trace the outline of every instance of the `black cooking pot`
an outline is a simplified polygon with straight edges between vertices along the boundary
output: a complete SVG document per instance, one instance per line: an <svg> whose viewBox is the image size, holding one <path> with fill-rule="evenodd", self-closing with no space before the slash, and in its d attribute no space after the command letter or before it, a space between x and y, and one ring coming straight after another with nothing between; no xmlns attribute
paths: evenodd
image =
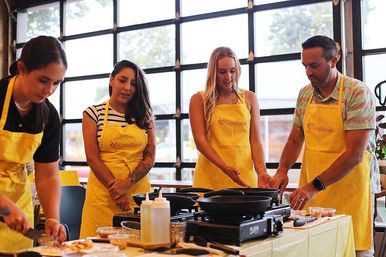
<svg viewBox="0 0 386 257"><path fill-rule="evenodd" d="M171 216L172 215L176 215L180 210L185 209L192 209L192 208L199 196L198 194L190 193L163 193L162 196L166 198L170 203ZM142 201L146 199L146 194L134 194L132 196L136 204L139 206L141 205ZM153 200L158 197L159 193L149 193L149 200Z"/></svg>
<svg viewBox="0 0 386 257"><path fill-rule="evenodd" d="M271 205L272 198L267 196L239 195L241 196L218 195L220 196L214 196L198 199L197 201L200 207L211 216L216 217L223 216L255 216L264 213Z"/></svg>

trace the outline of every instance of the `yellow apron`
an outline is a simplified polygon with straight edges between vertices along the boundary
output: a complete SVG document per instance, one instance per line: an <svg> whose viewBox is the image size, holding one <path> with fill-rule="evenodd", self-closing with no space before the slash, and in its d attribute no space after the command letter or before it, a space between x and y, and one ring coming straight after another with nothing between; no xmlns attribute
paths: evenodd
<svg viewBox="0 0 386 257"><path fill-rule="evenodd" d="M212 147L227 165L235 167L240 170L240 177L248 184L253 187L257 187L257 175L254 169L249 138L250 136L250 122L251 118L250 113L245 103L245 93L241 92L237 104L217 104L214 109L210 125L209 142ZM200 154L195 168L193 185L196 187L201 187L215 190L230 187L241 187L234 182L220 169L206 158L204 155Z"/></svg>
<svg viewBox="0 0 386 257"><path fill-rule="evenodd" d="M299 184L300 187L312 181L316 175L317 176L328 168L346 149L345 133L343 125L342 113L341 109L344 80L344 76L342 76L340 81L339 98L337 105L329 105L312 103L312 96L311 96L305 113L303 125L305 140L305 150ZM366 151L362 162L355 167L352 171L343 178L332 185L328 186L326 190L319 192L314 198L309 201L305 207L312 206L331 207L336 208L338 214L351 214L353 221L355 244L356 250L367 250L371 248L371 229L370 174L370 166L371 154Z"/></svg>
<svg viewBox="0 0 386 257"><path fill-rule="evenodd" d="M35 134L5 131L4 128L6 122L13 89L15 81L15 76L10 80L6 95L0 121L0 192L12 200L19 207L24 211L32 228L33 226L33 209L30 183L27 177L26 167L33 157L33 155L40 144L42 139L43 133ZM0 251L17 251L23 249L29 248L33 246L33 242L22 235L8 228L6 224L0 222Z"/></svg>
<svg viewBox="0 0 386 257"><path fill-rule="evenodd" d="M135 124L131 124L124 127L117 123L107 123L109 104L107 100L105 108L104 124L99 144L100 154L101 159L116 179L122 180L130 176L131 173L143 159L143 152L148 142L147 134L145 130L140 128ZM80 234L80 238L83 238L96 235L96 230L98 227L111 226L114 215L123 212L114 202L109 193L107 188L97 179L93 172L90 172L87 187L86 197L82 215L82 222ZM149 175L147 175L130 188L129 195L151 192ZM131 206L136 206L134 201L131 197L130 202Z"/></svg>

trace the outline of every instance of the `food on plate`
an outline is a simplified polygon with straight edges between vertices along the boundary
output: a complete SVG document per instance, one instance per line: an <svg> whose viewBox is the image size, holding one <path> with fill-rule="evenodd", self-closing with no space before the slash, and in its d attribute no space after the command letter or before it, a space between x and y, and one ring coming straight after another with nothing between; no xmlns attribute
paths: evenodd
<svg viewBox="0 0 386 257"><path fill-rule="evenodd" d="M116 234L120 232L122 232L122 228L120 227L101 227L97 229L97 232L101 238L108 238L108 236L112 234Z"/></svg>
<svg viewBox="0 0 386 257"><path fill-rule="evenodd" d="M65 254L65 250L57 247L49 246L40 246L38 247L34 247L32 250L39 253L43 256L61 256Z"/></svg>
<svg viewBox="0 0 386 257"><path fill-rule="evenodd" d="M62 245L65 247L70 249L70 250L78 252L83 250L92 248L93 247L93 243L91 240L87 239L85 240L79 240L68 242L64 242Z"/></svg>

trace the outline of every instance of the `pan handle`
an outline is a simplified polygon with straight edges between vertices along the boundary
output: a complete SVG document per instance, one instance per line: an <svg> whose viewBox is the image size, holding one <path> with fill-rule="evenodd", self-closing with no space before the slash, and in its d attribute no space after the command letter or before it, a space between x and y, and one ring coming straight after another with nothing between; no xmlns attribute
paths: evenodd
<svg viewBox="0 0 386 257"><path fill-rule="evenodd" d="M227 196L225 195L232 196L241 196L246 194L243 191L234 189L219 189L221 190L211 191L204 194L204 197L221 196Z"/></svg>

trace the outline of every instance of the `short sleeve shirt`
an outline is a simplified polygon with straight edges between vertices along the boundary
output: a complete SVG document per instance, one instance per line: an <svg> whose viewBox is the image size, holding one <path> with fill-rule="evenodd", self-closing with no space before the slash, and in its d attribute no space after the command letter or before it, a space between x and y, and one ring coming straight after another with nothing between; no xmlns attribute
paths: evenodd
<svg viewBox="0 0 386 257"><path fill-rule="evenodd" d="M44 128L42 141L40 145L37 149L33 157L34 162L47 163L54 162L59 159L60 128L60 121L59 116L54 106L46 98L45 102L49 109L49 114L48 121ZM34 107L26 116L22 118L17 110L12 97L10 103L8 114L4 129L13 132L24 132L34 134L40 133L42 131L37 131L34 125L35 123L37 113ZM0 80L0 115L2 114L4 101L10 77Z"/></svg>
<svg viewBox="0 0 386 257"><path fill-rule="evenodd" d="M371 130L373 131L368 144L367 149L369 152L373 153L375 149L375 129L376 125L375 120L376 115L375 110L375 99L373 94L369 88L362 82L356 79L345 76L342 103L342 114L344 130ZM330 96L324 98L317 89L314 89L311 84L304 87L300 90L297 101L294 117L294 125L301 128L303 127L304 115L310 98L312 95L312 102L320 104L337 104L339 98L340 80L342 76L339 72L338 75L338 79L335 87ZM373 189L379 189L379 170L375 158L372 158L372 181Z"/></svg>

